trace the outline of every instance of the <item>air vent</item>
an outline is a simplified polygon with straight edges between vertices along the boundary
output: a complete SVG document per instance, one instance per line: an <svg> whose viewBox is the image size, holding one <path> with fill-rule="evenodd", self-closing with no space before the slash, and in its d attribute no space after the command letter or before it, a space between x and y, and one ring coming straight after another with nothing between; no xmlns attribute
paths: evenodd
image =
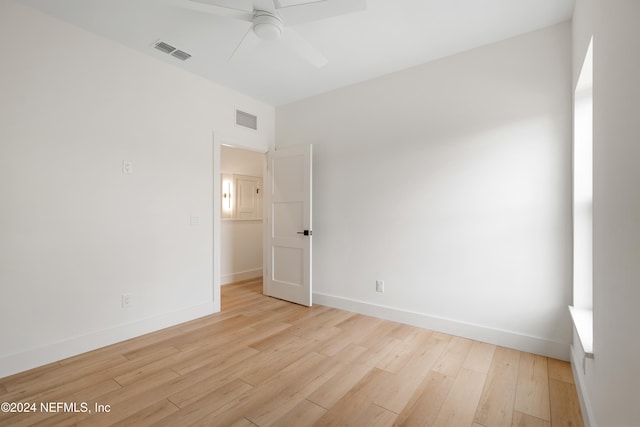
<svg viewBox="0 0 640 427"><path fill-rule="evenodd" d="M183 61L184 61L190 58L192 56L191 55L181 50L176 50L172 52L171 55Z"/></svg>
<svg viewBox="0 0 640 427"><path fill-rule="evenodd" d="M236 124L250 129L257 130L257 116L238 110L236 110Z"/></svg>
<svg viewBox="0 0 640 427"><path fill-rule="evenodd" d="M193 55L188 54L188 53L178 49L170 44L160 41L159 41L154 44L155 48L178 59L185 61Z"/></svg>
<svg viewBox="0 0 640 427"><path fill-rule="evenodd" d="M165 53L170 54L174 51L176 50L176 48L164 42L157 42L154 46L155 46L155 48Z"/></svg>

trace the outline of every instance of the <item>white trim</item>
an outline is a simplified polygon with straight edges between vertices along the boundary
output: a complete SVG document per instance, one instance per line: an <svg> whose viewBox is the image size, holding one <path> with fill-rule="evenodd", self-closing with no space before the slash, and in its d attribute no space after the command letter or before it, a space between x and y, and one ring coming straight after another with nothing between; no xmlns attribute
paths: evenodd
<svg viewBox="0 0 640 427"><path fill-rule="evenodd" d="M226 274L221 277L221 285L225 285L236 282L251 279L258 278L262 278L263 272L263 268L261 267L259 268L245 271Z"/></svg>
<svg viewBox="0 0 640 427"><path fill-rule="evenodd" d="M585 357L593 359L594 358L593 347L593 311L589 309L580 309L569 305L569 309L574 326L584 353Z"/></svg>
<svg viewBox="0 0 640 427"><path fill-rule="evenodd" d="M221 142L222 138L214 132L212 140L213 147L212 150L212 176L213 190L212 199L213 219L212 230L213 234L212 238L213 266L213 281L212 285L213 289L213 296L214 310L218 313L221 309L220 282L221 276L220 272L221 264L221 185Z"/></svg>
<svg viewBox="0 0 640 427"><path fill-rule="evenodd" d="M552 341L546 339L488 327L400 309L321 293L313 293L313 299L314 303L393 321L484 342L567 361L570 357L569 344Z"/></svg>
<svg viewBox="0 0 640 427"><path fill-rule="evenodd" d="M0 358L0 378L50 363L136 337L152 332L209 315L215 312L213 303L209 302L202 304L121 325L49 344L22 352L9 355Z"/></svg>
<svg viewBox="0 0 640 427"><path fill-rule="evenodd" d="M583 363L586 362L581 356L579 351L574 344L571 347L571 364L575 383L585 427L596 427L595 419L592 405L591 405L584 380L584 376L579 371L579 366L583 366Z"/></svg>

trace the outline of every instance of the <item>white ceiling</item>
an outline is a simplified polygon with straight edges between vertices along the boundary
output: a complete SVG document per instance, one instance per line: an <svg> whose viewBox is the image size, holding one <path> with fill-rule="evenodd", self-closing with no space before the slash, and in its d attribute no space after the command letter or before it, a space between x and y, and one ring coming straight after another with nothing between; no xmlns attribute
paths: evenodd
<svg viewBox="0 0 640 427"><path fill-rule="evenodd" d="M276 106L284 104L460 52L566 21L571 18L574 0L367 0L367 10L295 26L295 30L328 58L328 64L321 68L314 68L277 42L264 42L252 51L228 61L229 57L247 29L246 23L179 7L171 0L18 0L56 17L147 54ZM153 48L153 44L160 39L194 56L183 62Z"/></svg>

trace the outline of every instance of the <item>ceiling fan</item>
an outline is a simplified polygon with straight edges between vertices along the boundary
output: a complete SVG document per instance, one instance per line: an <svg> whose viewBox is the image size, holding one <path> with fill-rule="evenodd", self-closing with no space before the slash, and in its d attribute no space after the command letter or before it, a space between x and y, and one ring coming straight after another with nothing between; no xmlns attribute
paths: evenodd
<svg viewBox="0 0 640 427"><path fill-rule="evenodd" d="M182 7L246 22L251 24L229 58L230 61L239 51L262 41L270 41L277 40L299 56L316 67L322 67L328 62L322 53L301 37L290 26L354 12L366 10L366 0L173 0Z"/></svg>

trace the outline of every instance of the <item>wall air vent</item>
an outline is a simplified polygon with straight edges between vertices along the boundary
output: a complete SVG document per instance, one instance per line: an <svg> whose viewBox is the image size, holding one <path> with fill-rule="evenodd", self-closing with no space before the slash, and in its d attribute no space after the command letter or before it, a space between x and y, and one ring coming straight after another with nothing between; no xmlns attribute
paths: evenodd
<svg viewBox="0 0 640 427"><path fill-rule="evenodd" d="M180 60L185 61L191 57L191 55L167 43L159 41L154 44L155 48Z"/></svg>
<svg viewBox="0 0 640 427"><path fill-rule="evenodd" d="M238 110L236 110L236 124L250 129L257 130L257 116Z"/></svg>

